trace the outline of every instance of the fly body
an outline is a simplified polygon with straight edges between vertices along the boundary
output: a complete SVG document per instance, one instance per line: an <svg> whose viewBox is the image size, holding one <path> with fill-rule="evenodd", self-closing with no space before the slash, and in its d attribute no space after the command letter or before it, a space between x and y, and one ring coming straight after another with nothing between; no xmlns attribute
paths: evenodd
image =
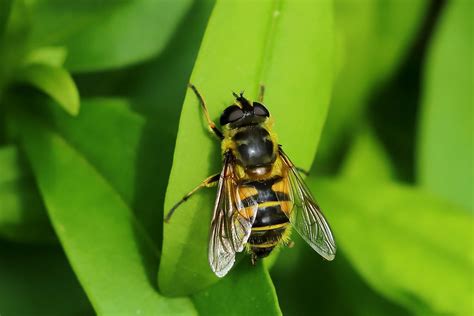
<svg viewBox="0 0 474 316"><path fill-rule="evenodd" d="M176 204L167 215L167 222L176 208L200 188L217 184L218 188L211 225L208 256L211 268L218 277L224 276L234 264L236 254L246 249L254 264L258 259L268 256L274 248L280 245L291 245L289 234L291 228L297 231L309 245L327 260L331 260L335 257L336 249L335 242L328 224L298 171L278 143L276 135L273 131L273 120L263 102L263 86L258 101L251 102L241 94L234 94L235 102L225 109L220 118L221 131L209 117L204 100L196 88L191 85L202 106L210 128L221 141L223 160L223 167L221 172L208 178Z"/></svg>

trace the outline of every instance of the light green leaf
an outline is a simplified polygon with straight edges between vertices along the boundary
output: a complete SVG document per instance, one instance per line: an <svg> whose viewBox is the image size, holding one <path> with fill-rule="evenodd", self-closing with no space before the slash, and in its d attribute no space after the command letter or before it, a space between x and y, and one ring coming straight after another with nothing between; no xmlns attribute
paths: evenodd
<svg viewBox="0 0 474 316"><path fill-rule="evenodd" d="M138 0L134 1L128 0L99 2L91 0L72 2L64 2L52 0L36 1L32 8L34 29L31 38L32 46L58 45L65 46L69 52L66 62L66 68L74 72L88 72L121 67L148 59L159 54L165 47L182 18L192 4L191 0Z"/></svg>
<svg viewBox="0 0 474 316"><path fill-rule="evenodd" d="M472 303L474 299L474 292L472 282L472 273L474 266L474 257L472 239L473 217L464 210L413 187L390 183L369 183L347 179L315 181L309 176L308 183L318 198L333 229L338 246L347 256L350 261L367 282L382 294L419 314L464 315L472 315Z"/></svg>
<svg viewBox="0 0 474 316"><path fill-rule="evenodd" d="M265 103L275 119L279 141L296 164L306 169L311 165L316 149L320 132L325 118L332 79L332 14L330 1L319 1L315 3L285 0L252 2L238 1L218 1L211 16L191 79L207 100L211 118L217 118L224 108L233 102L231 91L244 91L248 98L255 99L260 82L266 83ZM174 295L193 293L217 281L209 267L207 257L208 235L215 189L197 194L177 211L170 223L165 225L163 251L159 274L159 285L164 293ZM166 197L165 210L169 208L185 194L209 175L221 171L219 143L210 135L195 95L188 90L183 107L171 174Z"/></svg>
<svg viewBox="0 0 474 316"><path fill-rule="evenodd" d="M18 80L24 82L31 84L45 93L55 100L65 111L74 116L79 113L79 94L71 76L65 69L45 64L34 64L24 67L20 72Z"/></svg>
<svg viewBox="0 0 474 316"><path fill-rule="evenodd" d="M0 312L1 316L32 315L39 316L94 315L93 311L81 287L71 269L62 251L58 247L33 245L35 246L18 245L11 243L0 242Z"/></svg>
<svg viewBox="0 0 474 316"><path fill-rule="evenodd" d="M192 295L192 299L198 311L202 315L221 315L224 313L229 316L236 315L282 315L277 303L276 292L272 285L270 277L263 264L259 264L252 266L248 260L247 262L241 264L220 282L202 291Z"/></svg>
<svg viewBox="0 0 474 316"><path fill-rule="evenodd" d="M474 159L473 152L473 113L474 103L472 90L474 86L473 71L474 6L472 1L464 0L448 1L442 16L431 45L426 65L421 117L420 136L418 140L417 173L420 184L428 189L461 205L474 212L473 188L474 176L473 163Z"/></svg>
<svg viewBox="0 0 474 316"><path fill-rule="evenodd" d="M364 181L382 181L391 179L394 173L393 168L391 165L390 158L386 152L383 145L377 137L373 129L369 126L363 126L358 132L353 143L350 147L349 151L345 157L345 161L342 167L341 174L345 176Z"/></svg>
<svg viewBox="0 0 474 316"><path fill-rule="evenodd" d="M67 51L64 47L56 46L51 46L47 47L42 47L34 49L28 53L28 55L24 57L23 63L24 65L37 64L41 64L48 65L54 67L61 67L64 63L67 55Z"/></svg>
<svg viewBox="0 0 474 316"><path fill-rule="evenodd" d="M337 38L336 48L343 51L337 53L338 59L342 60L341 70L337 74L327 122L325 126L317 161L321 164L331 163L336 150L350 135L351 129L356 128L358 123L363 117L363 112L367 107L374 90L390 77L401 63L422 24L429 1L423 0L406 1L394 0L336 0L335 13L336 26L342 39Z"/></svg>
<svg viewBox="0 0 474 316"><path fill-rule="evenodd" d="M132 314L195 314L194 307L188 299L168 299L161 296L153 285L153 269L157 263L157 252L145 231L135 218L132 211L118 194L88 160L57 134L27 115L21 115L19 122L22 142L35 174L51 220L74 270L97 313L103 315Z"/></svg>
<svg viewBox="0 0 474 316"><path fill-rule="evenodd" d="M40 196L28 166L15 145L0 147L0 236L12 240L22 242L48 242L56 239L45 210Z"/></svg>

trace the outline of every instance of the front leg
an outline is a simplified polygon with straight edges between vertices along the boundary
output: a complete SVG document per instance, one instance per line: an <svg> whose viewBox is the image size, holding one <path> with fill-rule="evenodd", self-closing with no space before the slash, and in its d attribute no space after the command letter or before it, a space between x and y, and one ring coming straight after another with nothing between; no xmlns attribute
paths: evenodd
<svg viewBox="0 0 474 316"><path fill-rule="evenodd" d="M167 223L170 219L173 214L178 207L185 202L195 193L199 190L205 187L211 187L217 184L218 181L220 177L220 174L216 174L207 178L200 184L188 193L184 195L182 199L172 207L166 216L164 220Z"/></svg>
<svg viewBox="0 0 474 316"><path fill-rule="evenodd" d="M194 85L190 83L189 86L193 91L196 95L202 107L209 127L214 134L221 140L224 138L223 133L218 129L216 125L211 119L209 115L206 103L204 99L200 93Z"/></svg>

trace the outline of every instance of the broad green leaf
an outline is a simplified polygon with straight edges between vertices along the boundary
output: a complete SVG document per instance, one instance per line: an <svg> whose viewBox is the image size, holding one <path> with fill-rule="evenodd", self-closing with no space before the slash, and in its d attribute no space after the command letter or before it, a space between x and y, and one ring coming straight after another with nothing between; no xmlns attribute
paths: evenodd
<svg viewBox="0 0 474 316"><path fill-rule="evenodd" d="M0 242L0 312L1 316L31 315L42 316L85 315L94 315L93 311L88 300L70 267L63 253L58 247L46 246L29 246L10 243Z"/></svg>
<svg viewBox="0 0 474 316"><path fill-rule="evenodd" d="M473 197L473 186L474 176L473 163L474 159L473 152L473 111L474 103L472 90L473 86L473 69L474 7L472 1L464 0L458 0L447 3L439 24L431 43L424 76L425 81L422 102L420 134L418 141L417 171L419 183L424 187L463 206L472 211L474 210Z"/></svg>
<svg viewBox="0 0 474 316"><path fill-rule="evenodd" d="M347 256L349 260L370 285L382 294L419 314L466 315L472 314L472 303L474 299L474 291L472 283L472 273L474 266L473 242L472 237L473 217L463 209L413 187L388 182L368 184L364 182L346 179L316 181L310 176L307 183L317 195L333 229L338 246Z"/></svg>
<svg viewBox="0 0 474 316"><path fill-rule="evenodd" d="M97 313L109 315L126 314L195 314L194 307L188 299L170 299L162 297L153 285L153 270L157 263L157 252L145 230L138 222L132 211L117 192L83 155L76 150L63 138L29 115L24 114L19 118L21 140L36 177L48 211L50 218L74 270Z"/></svg>
<svg viewBox="0 0 474 316"><path fill-rule="evenodd" d="M259 264L252 266L248 260L247 262L241 264L220 282L200 292L196 293L191 296L196 308L201 315L258 315L281 315L275 290L272 285L268 271L264 268L263 264Z"/></svg>
<svg viewBox="0 0 474 316"><path fill-rule="evenodd" d="M168 144L162 132L151 120L147 122L144 118L132 111L127 101L123 99L95 98L82 101L81 110L81 115L73 118L60 111L54 103L50 102L46 104L39 102L33 106L41 109L49 123L57 129L60 134L82 154L111 185L134 212L154 241L158 246L161 235L162 207L166 182L162 178L167 176L166 170L162 170L164 157L172 155L172 145Z"/></svg>
<svg viewBox="0 0 474 316"><path fill-rule="evenodd" d="M65 69L45 64L32 64L22 68L18 77L18 80L22 82L28 83L41 90L55 100L65 111L71 115L76 116L79 112L80 101L79 100L79 94L71 76Z"/></svg>
<svg viewBox="0 0 474 316"><path fill-rule="evenodd" d="M310 167L318 142L318 136L325 118L332 79L332 17L330 1L320 1L315 4L304 1L261 1L257 2L233 1L218 1L211 16L191 78L207 101L211 117L215 120L226 106L234 102L230 92L244 90L247 98L256 99L259 83L266 83L265 103L275 119L279 141L296 164L304 168ZM164 293L172 295L189 294L204 288L217 281L209 267L207 257L208 234L215 190L209 190L197 194L177 211L170 223L165 225L163 251L159 274L159 286ZM165 210L167 210L185 194L209 175L220 171L220 153L218 141L209 133L197 100L192 92L188 91L183 105L172 170L166 196Z"/></svg>
<svg viewBox="0 0 474 316"><path fill-rule="evenodd" d="M374 131L370 126L363 126L358 132L353 143L350 147L345 159L341 172L344 176L362 180L375 181L382 181L392 179L394 172L390 162L390 158L385 151L383 144L380 141Z"/></svg>
<svg viewBox="0 0 474 316"><path fill-rule="evenodd" d="M66 62L66 68L74 72L87 72L121 67L148 59L159 54L165 47L182 18L191 5L191 0L138 0L134 1L128 0L98 2L91 0L72 2L66 2L51 0L40 0L35 3L32 8L33 23L32 46L58 45L65 46L69 52Z"/></svg>
<svg viewBox="0 0 474 316"><path fill-rule="evenodd" d="M29 168L16 146L11 145L0 147L0 236L11 240L23 242L42 242L55 240L55 236L44 208L44 206Z"/></svg>
<svg viewBox="0 0 474 316"><path fill-rule="evenodd" d="M363 117L363 112L367 107L374 90L387 80L402 62L405 55L416 36L425 16L429 1L423 0L408 1L404 0L336 0L335 13L336 26L342 38L336 42L336 48L343 51L337 53L338 59L342 60L341 70L337 73L327 122L325 126L317 161L321 164L331 163L337 148L349 137L351 129L355 128Z"/></svg>

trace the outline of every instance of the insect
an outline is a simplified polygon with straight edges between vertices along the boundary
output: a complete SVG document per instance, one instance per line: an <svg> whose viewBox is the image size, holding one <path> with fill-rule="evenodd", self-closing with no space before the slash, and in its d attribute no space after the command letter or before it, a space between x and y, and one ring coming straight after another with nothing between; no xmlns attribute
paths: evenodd
<svg viewBox="0 0 474 316"><path fill-rule="evenodd" d="M272 130L273 118L263 104L264 86L261 86L258 101L251 102L241 94L233 93L235 99L234 103L225 109L220 118L221 131L210 118L205 101L195 86L190 84L201 105L209 127L221 142L223 161L222 171L205 179L202 183L186 195L170 210L165 219L167 223L175 210L201 188L217 185L217 193L211 225L208 254L209 263L212 270L218 277L223 277L231 268L235 261L236 254L246 249L250 255L253 265L259 259L268 256L277 245L292 245L289 238L290 228L296 230L307 243L326 260L333 260L336 252L336 246L331 230L318 205L313 198L298 170L277 142L276 135Z"/></svg>

